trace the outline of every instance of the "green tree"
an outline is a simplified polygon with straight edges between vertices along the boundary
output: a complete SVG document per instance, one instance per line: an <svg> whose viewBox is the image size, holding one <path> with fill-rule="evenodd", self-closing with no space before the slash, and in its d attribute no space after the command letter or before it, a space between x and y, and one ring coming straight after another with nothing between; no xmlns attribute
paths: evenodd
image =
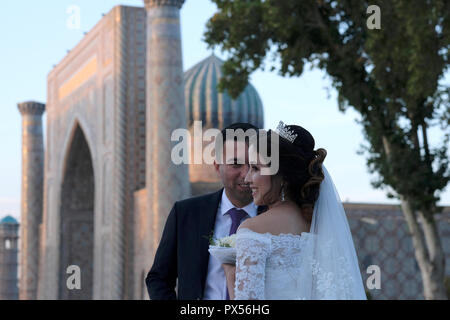
<svg viewBox="0 0 450 320"><path fill-rule="evenodd" d="M447 154L449 138L449 86L444 84L442 80L448 68L450 41L450 1L398 0L353 1L348 0L212 0L219 9L208 22L204 40L212 47L218 46L230 56L223 66L224 76L219 84L219 90L227 90L234 98L243 90L251 73L259 68L269 67L284 76L301 76L305 65L311 64L326 71L338 93L339 108L343 111L351 107L361 114L361 124L367 142L361 152L366 154L368 167L376 177L373 186L387 190L389 196L398 198L412 237L415 253L421 272L425 299L447 299L444 283L445 269L445 258L434 217L442 209L437 206L440 193L450 181L449 159ZM381 29L369 29L366 20L376 18L366 11L370 5L377 5L381 10ZM430 128L440 125L442 134L440 145L432 147L429 142Z"/></svg>

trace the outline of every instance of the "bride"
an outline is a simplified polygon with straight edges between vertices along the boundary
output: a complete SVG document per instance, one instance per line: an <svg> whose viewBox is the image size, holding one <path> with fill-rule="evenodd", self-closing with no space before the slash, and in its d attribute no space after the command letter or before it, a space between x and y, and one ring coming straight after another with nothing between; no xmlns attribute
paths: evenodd
<svg viewBox="0 0 450 320"><path fill-rule="evenodd" d="M323 149L314 150L315 142L310 133L302 127L294 125L285 126L281 121L276 133L270 130L266 135L258 135L249 146L250 160L252 153L257 161L251 162L245 181L250 185L255 204L269 206L267 211L253 218L245 220L240 226L236 234L236 266L223 263L230 299L242 300L253 299L263 300L296 299L366 299L353 241L343 207L333 183L323 164L327 152ZM275 175L265 175L261 172L271 155L271 143L278 143L279 169ZM266 144L267 150L262 148Z"/></svg>

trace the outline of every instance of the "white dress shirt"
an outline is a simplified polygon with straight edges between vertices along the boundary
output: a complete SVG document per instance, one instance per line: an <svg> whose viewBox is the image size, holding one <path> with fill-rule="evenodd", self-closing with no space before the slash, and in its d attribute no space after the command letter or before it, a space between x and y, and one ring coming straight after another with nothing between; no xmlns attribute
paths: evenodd
<svg viewBox="0 0 450 320"><path fill-rule="evenodd" d="M206 300L225 300L227 291L225 274L220 262L210 254L209 259L208 268L203 299ZM224 188L222 195L221 201L217 210L214 231L214 238L218 239L229 235L232 222L230 215L226 213L231 209L235 207L228 198ZM247 212L248 216L242 219L241 222L250 217L255 217L257 214L257 206L252 202L245 207L239 208Z"/></svg>

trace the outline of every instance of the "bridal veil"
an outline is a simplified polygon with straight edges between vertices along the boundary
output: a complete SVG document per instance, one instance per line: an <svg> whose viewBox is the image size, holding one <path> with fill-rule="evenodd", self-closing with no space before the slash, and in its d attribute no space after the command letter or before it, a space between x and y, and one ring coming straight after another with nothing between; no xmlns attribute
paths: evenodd
<svg viewBox="0 0 450 320"><path fill-rule="evenodd" d="M334 300L346 299L365 300L366 296L351 233L343 206L328 171L322 166L324 177L320 187L319 196L315 204L308 241L299 270L298 282L298 299L319 300L323 299Z"/></svg>

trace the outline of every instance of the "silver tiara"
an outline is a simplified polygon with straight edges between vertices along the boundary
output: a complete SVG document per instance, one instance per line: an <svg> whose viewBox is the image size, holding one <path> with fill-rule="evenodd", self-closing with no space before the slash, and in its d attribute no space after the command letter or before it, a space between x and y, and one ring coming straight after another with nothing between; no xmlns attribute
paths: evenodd
<svg viewBox="0 0 450 320"><path fill-rule="evenodd" d="M284 138L293 143L297 136L293 131L288 129L285 124L281 121L280 121L276 129L279 135Z"/></svg>

